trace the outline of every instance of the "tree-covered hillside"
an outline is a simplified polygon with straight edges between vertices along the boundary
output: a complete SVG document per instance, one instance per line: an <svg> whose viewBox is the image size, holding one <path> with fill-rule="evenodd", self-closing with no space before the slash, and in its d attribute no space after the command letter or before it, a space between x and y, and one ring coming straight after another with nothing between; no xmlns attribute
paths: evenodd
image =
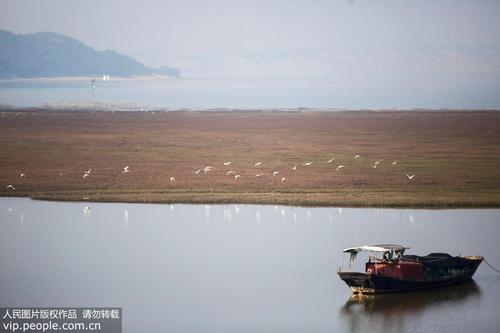
<svg viewBox="0 0 500 333"><path fill-rule="evenodd" d="M0 78L22 78L45 77L109 75L127 77L135 75L148 75L157 74L175 76L179 76L179 70L167 67L156 69L148 67L129 57L110 50L98 51L73 38L50 32L43 32L21 35L17 35L4 30L0 30Z"/></svg>

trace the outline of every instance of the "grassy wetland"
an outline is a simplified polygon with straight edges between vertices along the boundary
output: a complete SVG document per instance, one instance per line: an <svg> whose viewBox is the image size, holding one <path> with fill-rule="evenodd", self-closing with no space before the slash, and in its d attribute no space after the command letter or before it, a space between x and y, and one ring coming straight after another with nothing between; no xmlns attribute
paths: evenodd
<svg viewBox="0 0 500 333"><path fill-rule="evenodd" d="M67 112L43 110L0 111L0 196L26 196L38 199L86 201L181 203L239 203L400 207L500 207L500 111L380 111L333 112L237 111L135 112L87 111ZM208 166L212 167L207 173L202 170ZM122 172L127 165L129 172Z"/></svg>

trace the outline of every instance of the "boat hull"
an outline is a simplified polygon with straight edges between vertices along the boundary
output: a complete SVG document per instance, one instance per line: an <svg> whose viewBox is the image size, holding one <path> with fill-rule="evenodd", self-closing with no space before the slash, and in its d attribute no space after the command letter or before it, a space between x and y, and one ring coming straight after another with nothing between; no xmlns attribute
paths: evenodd
<svg viewBox="0 0 500 333"><path fill-rule="evenodd" d="M371 273L349 272L338 272L340 277L351 289L355 293L370 294L414 291L426 289L445 287L470 281L477 268L484 258L479 257L476 259L470 259L469 268L462 274L451 277L433 279L411 280L384 276Z"/></svg>

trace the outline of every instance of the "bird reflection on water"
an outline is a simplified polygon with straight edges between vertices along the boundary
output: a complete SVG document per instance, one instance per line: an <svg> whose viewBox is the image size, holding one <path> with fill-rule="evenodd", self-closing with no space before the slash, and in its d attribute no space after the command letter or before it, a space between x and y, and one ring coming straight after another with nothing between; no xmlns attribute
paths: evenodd
<svg viewBox="0 0 500 333"><path fill-rule="evenodd" d="M349 332L382 331L398 331L400 332L408 330L408 326L419 326L418 320L420 314L426 311L436 311L442 308L464 303L477 302L481 299L481 288L473 281L456 286L417 292L390 294L364 295L354 294L349 298L345 304L340 310L340 316L344 319L348 326Z"/></svg>

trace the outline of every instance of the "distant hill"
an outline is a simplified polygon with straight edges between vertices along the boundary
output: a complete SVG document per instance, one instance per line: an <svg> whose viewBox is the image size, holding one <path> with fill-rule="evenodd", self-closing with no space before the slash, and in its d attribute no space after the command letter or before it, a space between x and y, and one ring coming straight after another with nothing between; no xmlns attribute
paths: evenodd
<svg viewBox="0 0 500 333"><path fill-rule="evenodd" d="M164 67L157 69L146 66L134 59L111 50L98 51L73 38L50 32L41 32L23 35L19 35L0 29L0 78L24 78L47 77L76 76L95 76L105 75L128 77L138 75L150 75L155 74L173 76L180 76L179 69Z"/></svg>

